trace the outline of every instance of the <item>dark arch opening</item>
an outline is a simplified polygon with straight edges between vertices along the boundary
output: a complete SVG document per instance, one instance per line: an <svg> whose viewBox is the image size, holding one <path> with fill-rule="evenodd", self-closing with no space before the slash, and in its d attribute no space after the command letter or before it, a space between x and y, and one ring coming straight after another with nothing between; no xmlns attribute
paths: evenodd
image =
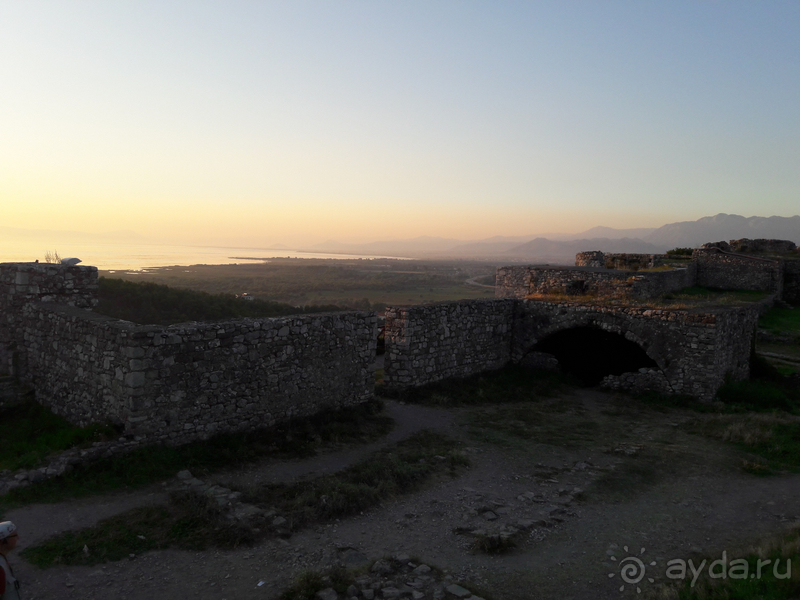
<svg viewBox="0 0 800 600"><path fill-rule="evenodd" d="M550 335L535 345L531 350L551 354L556 357L562 370L578 379L585 385L596 385L607 375L618 375L628 372L635 372L642 368L659 368L656 364L638 344L626 339L620 334L612 333L593 327L584 326L559 331Z"/></svg>

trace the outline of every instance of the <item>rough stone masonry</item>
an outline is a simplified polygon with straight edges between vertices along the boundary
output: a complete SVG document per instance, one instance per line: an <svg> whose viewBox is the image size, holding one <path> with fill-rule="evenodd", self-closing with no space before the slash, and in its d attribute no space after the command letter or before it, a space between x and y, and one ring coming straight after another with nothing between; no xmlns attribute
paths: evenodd
<svg viewBox="0 0 800 600"><path fill-rule="evenodd" d="M387 310L385 382L388 388L401 389L453 377L464 377L512 363L556 367L558 363L555 357L537 351L537 344L557 332L579 328L593 328L616 334L638 345L658 367L604 377L603 385L615 389L641 390L650 389L665 393L691 395L705 401L711 400L727 377L735 380L748 378L751 345L759 313L788 289L794 299L799 261L736 254L717 248L701 248L678 268L653 271L625 271L619 266L656 267L668 258L664 255L605 255L601 252L582 252L576 256L576 267L511 266L498 268L496 280L496 300L451 302L420 306L396 307ZM693 285L765 291L770 294L765 303L739 307L680 310L664 310L626 305L627 299L644 300ZM554 294L563 300L546 300ZM605 302L593 302L591 297L602 298Z"/></svg>
<svg viewBox="0 0 800 600"><path fill-rule="evenodd" d="M362 402L373 397L377 318L373 312L346 312L205 323L189 323L167 327L139 325L99 315L87 310L96 304L97 272L95 267L24 264L0 264L0 352L15 377L35 388L37 400L75 424L109 421L119 423L127 434L149 442L177 443L206 438L216 433L255 428Z"/></svg>

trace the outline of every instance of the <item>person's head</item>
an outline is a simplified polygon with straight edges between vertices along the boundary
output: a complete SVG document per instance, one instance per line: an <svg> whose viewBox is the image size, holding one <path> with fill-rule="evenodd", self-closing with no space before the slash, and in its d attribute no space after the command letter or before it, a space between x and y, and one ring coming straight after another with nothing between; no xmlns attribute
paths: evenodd
<svg viewBox="0 0 800 600"><path fill-rule="evenodd" d="M18 539L17 527L11 521L5 521L0 523L0 551L3 555L16 547Z"/></svg>

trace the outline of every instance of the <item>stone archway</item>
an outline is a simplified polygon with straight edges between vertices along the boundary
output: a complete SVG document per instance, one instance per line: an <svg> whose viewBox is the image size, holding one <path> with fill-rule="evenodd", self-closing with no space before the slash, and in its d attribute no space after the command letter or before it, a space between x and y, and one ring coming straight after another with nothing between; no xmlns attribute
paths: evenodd
<svg viewBox="0 0 800 600"><path fill-rule="evenodd" d="M597 385L608 375L621 375L625 373L635 373L642 369L659 369L658 365L641 346L620 333L613 332L592 326L582 325L558 330L543 337L529 349L529 353L544 353L555 357L561 370L575 377L587 385ZM522 362L526 362L524 356Z"/></svg>

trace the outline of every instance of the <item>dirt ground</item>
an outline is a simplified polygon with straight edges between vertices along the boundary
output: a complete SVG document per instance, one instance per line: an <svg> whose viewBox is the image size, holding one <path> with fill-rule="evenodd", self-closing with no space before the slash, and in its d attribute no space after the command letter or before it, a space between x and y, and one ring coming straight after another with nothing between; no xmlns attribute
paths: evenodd
<svg viewBox="0 0 800 600"><path fill-rule="evenodd" d="M120 562L91 567L57 567L39 571L14 554L10 557L27 599L137 599L168 598L227 599L276 598L303 570L324 568L343 561L350 566L400 551L443 570L455 581L488 591L497 599L606 599L636 596L635 584L621 587L620 560L631 554L646 563L647 575L638 585L644 593L664 578L666 561L702 555L716 557L726 550L730 559L760 537L800 521L800 475L753 476L742 471L740 449L691 433L687 425L698 413L644 405L628 397L582 389L541 404L536 423L514 421L514 413L501 406L445 410L386 402L398 425L387 438L375 444L296 461L272 461L208 478L235 489L261 482L281 482L338 470L379 448L427 427L464 440L472 466L457 478L442 478L413 495L403 496L356 517L302 532L287 539L270 539L251 547L228 551L155 551ZM20 527L20 549L62 530L84 527L135 506L166 501L161 484L138 492L21 508L6 515ZM488 555L475 550L473 532L527 521L527 529L518 547L503 555Z"/></svg>

